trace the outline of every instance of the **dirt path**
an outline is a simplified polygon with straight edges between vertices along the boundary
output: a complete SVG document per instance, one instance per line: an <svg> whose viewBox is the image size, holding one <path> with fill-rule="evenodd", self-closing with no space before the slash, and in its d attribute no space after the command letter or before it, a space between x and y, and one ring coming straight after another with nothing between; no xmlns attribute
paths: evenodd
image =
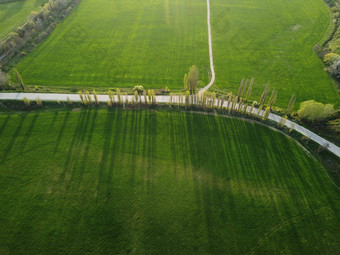
<svg viewBox="0 0 340 255"><path fill-rule="evenodd" d="M201 94L208 90L214 83L215 81L215 73L213 59L212 40L211 30L210 13L210 0L207 0L207 17L208 33L209 51L210 67L211 75L211 79L209 83L203 88L199 90L198 94Z"/></svg>

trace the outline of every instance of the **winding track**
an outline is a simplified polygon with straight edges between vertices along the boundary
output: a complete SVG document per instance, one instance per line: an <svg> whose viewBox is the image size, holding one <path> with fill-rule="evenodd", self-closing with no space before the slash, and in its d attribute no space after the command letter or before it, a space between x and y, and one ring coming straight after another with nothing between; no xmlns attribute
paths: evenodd
<svg viewBox="0 0 340 255"><path fill-rule="evenodd" d="M69 99L75 102L80 102L81 100L78 94L65 94L43 93L0 93L0 100L18 100L22 101L25 97L31 101L35 101L37 97L44 101L57 101L57 100L65 102ZM284 124L287 127L294 130L307 137L311 140L324 147L328 149L332 153L339 157L340 157L340 148L337 146L309 130L301 126L290 120L286 120ZM159 95L161 96L156 96L157 103L168 103L170 98L169 96L163 96ZM281 117L275 114L270 113L268 118L273 121L277 123L281 123ZM108 95L98 95L98 102L107 102L109 99ZM172 103L178 103L179 97L173 96ZM253 114L257 114L258 109L254 108L253 110ZM223 101L223 107L227 107L227 101ZM129 101L132 101L132 95L127 96ZM262 110L259 115L263 116L265 110ZM249 105L246 112L250 112L251 107ZM141 101L144 102L143 97L141 97ZM115 101L118 101L115 95ZM125 96L122 97L125 99Z"/></svg>
<svg viewBox="0 0 340 255"><path fill-rule="evenodd" d="M211 74L211 79L209 83L203 88L199 90L198 95L202 94L206 91L212 86L215 81L215 73L213 59L212 40L211 30L210 13L210 0L207 0L207 17L208 33L209 51L210 66Z"/></svg>

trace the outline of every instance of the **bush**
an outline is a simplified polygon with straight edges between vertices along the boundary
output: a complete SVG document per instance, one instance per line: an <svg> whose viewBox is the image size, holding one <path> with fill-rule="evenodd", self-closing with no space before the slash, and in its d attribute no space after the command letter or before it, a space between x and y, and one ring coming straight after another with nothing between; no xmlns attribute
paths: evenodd
<svg viewBox="0 0 340 255"><path fill-rule="evenodd" d="M309 101L302 102L300 105L300 109L298 111L298 116L302 119L306 119L312 121L319 121L325 119L329 117L335 113L334 106L330 104L325 105L321 103L317 102L313 100L309 100Z"/></svg>
<svg viewBox="0 0 340 255"><path fill-rule="evenodd" d="M77 92L78 91L78 87L77 86L73 86L70 90L72 92Z"/></svg>
<svg viewBox="0 0 340 255"><path fill-rule="evenodd" d="M337 60L331 65L330 70L331 76L332 74L335 78L340 79L340 59Z"/></svg>
<svg viewBox="0 0 340 255"><path fill-rule="evenodd" d="M5 87L10 85L10 77L9 75L5 73L0 70L0 89L4 89Z"/></svg>
<svg viewBox="0 0 340 255"><path fill-rule="evenodd" d="M329 66L333 65L334 62L340 59L340 56L337 54L333 53L329 53L325 55L324 60L325 64L329 65Z"/></svg>
<svg viewBox="0 0 340 255"><path fill-rule="evenodd" d="M144 89L142 85L136 85L138 86L134 86L133 92L137 91L139 94L143 93Z"/></svg>

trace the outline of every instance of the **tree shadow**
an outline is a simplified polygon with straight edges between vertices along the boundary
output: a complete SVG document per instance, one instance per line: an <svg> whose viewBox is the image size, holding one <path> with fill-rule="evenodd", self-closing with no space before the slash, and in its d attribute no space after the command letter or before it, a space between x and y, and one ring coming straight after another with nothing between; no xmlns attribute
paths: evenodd
<svg viewBox="0 0 340 255"><path fill-rule="evenodd" d="M61 127L57 136L55 149L54 150L54 154L56 154L58 150L61 140L62 142L63 134L67 124L70 117L70 112L66 112L63 123Z"/></svg>
<svg viewBox="0 0 340 255"><path fill-rule="evenodd" d="M32 120L30 125L27 130L24 136L24 138L22 142L20 150L20 154L22 154L26 145L28 142L30 138L35 125L39 116L39 113L38 113L36 114L35 114Z"/></svg>
<svg viewBox="0 0 340 255"><path fill-rule="evenodd" d="M63 183L67 191L72 185L70 181L73 180L75 171L75 166L80 157L81 153L82 145L85 138L86 131L87 129L89 116L91 111L87 110L81 112L75 129L73 133L73 136L69 146L64 165L63 170L59 176L59 182Z"/></svg>
<svg viewBox="0 0 340 255"><path fill-rule="evenodd" d="M4 163L5 163L6 160L14 145L16 141L19 136L21 130L27 116L26 114L22 114L18 125L14 133L11 137L2 157L1 162Z"/></svg>
<svg viewBox="0 0 340 255"><path fill-rule="evenodd" d="M10 121L11 116L9 113L6 118L2 124L0 130L0 134L1 136L5 128L8 123L9 119Z"/></svg>

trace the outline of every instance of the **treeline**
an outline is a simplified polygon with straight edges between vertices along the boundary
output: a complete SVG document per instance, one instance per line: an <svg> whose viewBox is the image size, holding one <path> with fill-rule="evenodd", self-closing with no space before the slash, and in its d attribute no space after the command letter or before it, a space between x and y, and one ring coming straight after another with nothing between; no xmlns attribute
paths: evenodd
<svg viewBox="0 0 340 255"><path fill-rule="evenodd" d="M0 66L9 68L8 65L12 59L18 56L19 58L27 54L27 52L33 50L35 46L47 37L53 30L60 21L66 17L80 0L50 0L45 4L36 12L32 12L25 23L10 33L4 40L0 40Z"/></svg>
<svg viewBox="0 0 340 255"><path fill-rule="evenodd" d="M320 45L316 45L315 49L326 66L327 72L334 78L340 82L340 39L340 9L339 0L323 0L327 3L331 10L332 15L331 20L332 24L331 25L331 29L326 40Z"/></svg>

